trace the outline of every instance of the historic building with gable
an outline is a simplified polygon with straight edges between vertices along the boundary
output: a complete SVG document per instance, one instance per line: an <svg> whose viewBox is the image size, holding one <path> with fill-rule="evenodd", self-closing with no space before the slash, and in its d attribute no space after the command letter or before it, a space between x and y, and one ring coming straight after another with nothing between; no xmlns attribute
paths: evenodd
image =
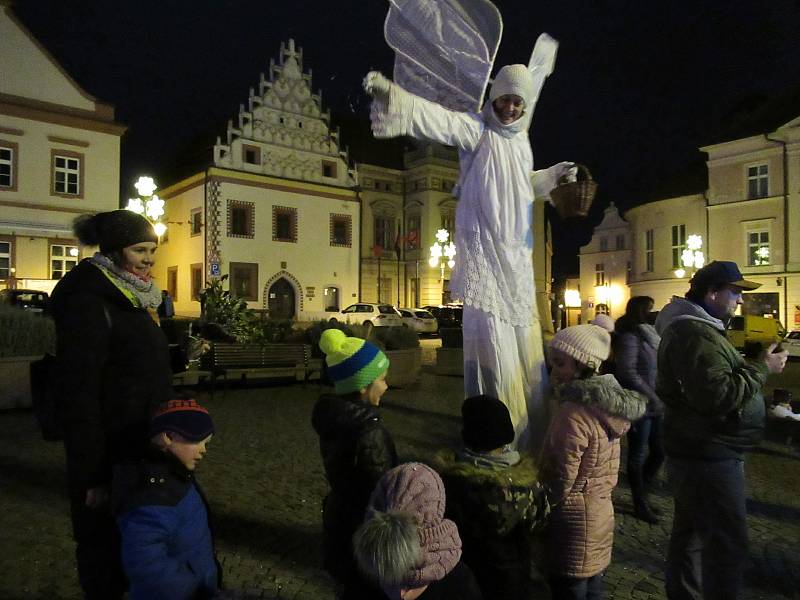
<svg viewBox="0 0 800 600"><path fill-rule="evenodd" d="M692 236L700 236L704 261L729 260L736 261L745 277L762 284L759 290L744 293L742 312L778 318L789 330L800 329L800 117L761 132L699 148L707 155L708 180L707 189L699 193L657 200L629 209L622 219L612 204L590 241L580 252L581 315L584 322L596 314L599 304L606 304L613 318L621 315L630 295L648 295L654 298L657 310L674 295L684 295L694 268L683 265L682 256Z"/></svg>
<svg viewBox="0 0 800 600"><path fill-rule="evenodd" d="M296 318L302 320L324 317L326 311L337 310L358 300L360 204L356 188L356 175L339 143L339 132L331 129L329 112L323 111L320 95L311 92L311 74L303 71L302 51L292 40L281 45L278 63L273 60L233 122L229 121L224 138L218 138L206 169L158 192L166 201L167 235L163 238L155 271L163 287L170 291L179 314L198 314L200 307L195 300L208 279L228 274L228 288L255 309L267 309L273 318Z"/></svg>
<svg viewBox="0 0 800 600"><path fill-rule="evenodd" d="M126 128L115 120L113 107L96 99L79 86L15 16L8 2L0 2L0 160L0 287L30 287L50 291L60 277L76 265L80 257L80 250L72 232L72 220L80 214L118 209L120 160L120 139Z"/></svg>

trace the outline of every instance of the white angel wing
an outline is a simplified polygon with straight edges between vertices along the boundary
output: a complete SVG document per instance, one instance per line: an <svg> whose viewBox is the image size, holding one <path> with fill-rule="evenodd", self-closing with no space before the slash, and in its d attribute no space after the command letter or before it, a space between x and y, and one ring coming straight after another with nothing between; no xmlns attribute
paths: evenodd
<svg viewBox="0 0 800 600"><path fill-rule="evenodd" d="M499 11L489 0L391 0L384 27L385 39L396 55L393 80L406 90L451 109L462 111L478 111L482 104L484 94L502 34L502 21Z"/></svg>
<svg viewBox="0 0 800 600"><path fill-rule="evenodd" d="M537 101L546 78L552 73L554 69L558 46L558 42L546 33L542 33L537 39L528 64L528 68L532 75L533 81L533 95L529 102L531 114Z"/></svg>

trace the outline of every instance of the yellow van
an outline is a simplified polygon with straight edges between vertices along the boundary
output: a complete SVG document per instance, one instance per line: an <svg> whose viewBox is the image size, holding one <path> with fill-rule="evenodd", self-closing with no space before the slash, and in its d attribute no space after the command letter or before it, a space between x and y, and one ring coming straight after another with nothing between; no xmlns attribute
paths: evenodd
<svg viewBox="0 0 800 600"><path fill-rule="evenodd" d="M774 342L780 342L786 334L786 330L779 320L755 315L737 315L732 318L728 326L728 338L737 349L743 351L746 345L757 343L764 349Z"/></svg>

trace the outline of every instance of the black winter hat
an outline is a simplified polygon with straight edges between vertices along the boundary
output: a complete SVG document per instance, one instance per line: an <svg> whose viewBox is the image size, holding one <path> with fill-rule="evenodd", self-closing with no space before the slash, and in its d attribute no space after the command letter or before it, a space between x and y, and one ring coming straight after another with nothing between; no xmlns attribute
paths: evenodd
<svg viewBox="0 0 800 600"><path fill-rule="evenodd" d="M208 411L193 399L174 399L161 404L150 421L149 437L165 431L177 433L189 442L200 442L215 432L213 422Z"/></svg>
<svg viewBox="0 0 800 600"><path fill-rule="evenodd" d="M75 220L74 225L75 234L84 245L99 245L101 252L106 253L110 251L120 250L129 246L144 242L158 242L158 238L151 223L144 217L129 210L120 209L112 211L98 213L94 215L82 215Z"/></svg>
<svg viewBox="0 0 800 600"><path fill-rule="evenodd" d="M478 395L466 399L462 405L462 437L464 445L470 449L481 452L493 450L504 446L514 440L514 430L508 409L501 401L493 397L485 395Z"/></svg>

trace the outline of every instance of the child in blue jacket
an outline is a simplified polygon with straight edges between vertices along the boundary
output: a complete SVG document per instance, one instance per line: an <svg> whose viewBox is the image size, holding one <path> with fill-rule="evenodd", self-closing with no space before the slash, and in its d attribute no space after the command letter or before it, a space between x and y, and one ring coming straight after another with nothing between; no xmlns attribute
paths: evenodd
<svg viewBox="0 0 800 600"><path fill-rule="evenodd" d="M123 566L130 583L129 600L182 600L211 598L217 594L220 586L219 569L215 557L206 501L194 478L196 464L203 456L214 431L213 423L207 410L190 399L178 399L162 404L150 423L150 451L145 459L137 463L115 466L112 488L114 509L121 536Z"/></svg>

